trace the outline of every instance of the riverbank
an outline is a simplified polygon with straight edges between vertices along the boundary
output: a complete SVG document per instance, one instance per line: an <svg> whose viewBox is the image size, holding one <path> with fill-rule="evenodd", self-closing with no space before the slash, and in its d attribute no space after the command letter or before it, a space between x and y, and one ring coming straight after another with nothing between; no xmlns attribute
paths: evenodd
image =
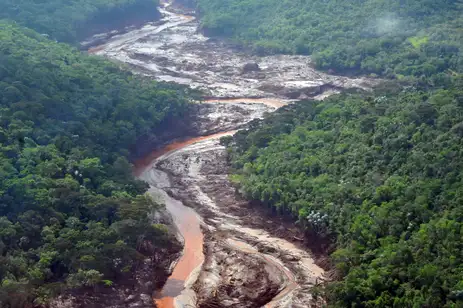
<svg viewBox="0 0 463 308"><path fill-rule="evenodd" d="M276 218L266 217L249 207L248 202L237 197L232 185L228 181L225 149L219 144L217 139L210 139L184 147L157 161L156 168L170 173L171 183L168 193L191 207L195 208L204 220L203 228L206 235L206 262L199 278L194 286L198 292L198 307L215 302L230 303L231 307L257 307L262 305L262 300L270 307L307 307L320 305L319 299L312 298L309 289L324 280L324 270L315 264L314 258L296 243L301 234L299 230L290 230ZM223 290L233 289L233 296ZM251 269L247 272L238 270L243 267ZM285 238L291 233L292 242ZM253 218L249 215L254 215L265 219ZM265 231L271 227L273 232Z"/></svg>
<svg viewBox="0 0 463 308"><path fill-rule="evenodd" d="M306 98L322 99L345 88L370 89L378 80L342 77L314 71L309 57L287 56L258 57L236 49L224 42L209 39L197 32L198 23L193 17L180 14L177 9L171 10L168 4L160 10L164 16L162 21L122 35L114 36L102 45L89 51L129 65L134 72L157 80L187 85L204 93L205 101L196 105L195 111L184 120L189 130L172 138L172 142L164 142L164 146L136 161L134 173L151 185L151 192L165 203L185 243L182 257L174 265L174 273L154 296L159 307L214 307L218 305L224 307L315 307L323 305L323 300L313 295L311 290L326 279L324 270L318 265L314 257L302 244L303 232L283 223L280 218L263 214L238 197L227 176L228 169L225 148L218 142L221 136L233 134L236 129L245 128L249 122L296 100ZM143 153L151 144L145 143Z"/></svg>
<svg viewBox="0 0 463 308"><path fill-rule="evenodd" d="M155 24L148 24L142 28L125 34L114 36L101 45L91 49L90 52L129 65L133 71L157 80L182 84L201 91L207 97L226 99L241 98L271 98L283 100L296 100L308 98L322 99L327 96L348 88L367 90L379 83L379 80L364 77L352 78L333 75L317 71L313 68L311 58L306 56L279 55L260 57L238 49L234 46L225 42L208 38L197 31L198 23L194 16L180 14L170 10L170 6L159 9L163 16L162 20Z"/></svg>

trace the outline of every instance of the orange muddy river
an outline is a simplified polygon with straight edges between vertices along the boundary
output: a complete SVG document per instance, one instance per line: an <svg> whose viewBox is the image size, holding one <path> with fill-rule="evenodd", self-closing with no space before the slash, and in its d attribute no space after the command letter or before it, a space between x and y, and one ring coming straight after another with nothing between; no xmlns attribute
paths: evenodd
<svg viewBox="0 0 463 308"><path fill-rule="evenodd" d="M162 289L155 293L154 299L158 308L169 308L174 307L174 298L180 295L185 288L185 284L190 274L203 263L204 259L203 251L203 235L200 226L199 218L192 209L179 207L169 206L169 210L179 231L182 235L184 239L184 247L183 254L175 267L173 272Z"/></svg>
<svg viewBox="0 0 463 308"><path fill-rule="evenodd" d="M183 254L179 259L165 285L153 295L153 299L157 306L161 308L188 307L195 307L196 296L191 284L196 280L202 264L205 259L203 252L204 238L201 228L202 220L193 208L188 207L172 197L166 192L171 185L167 174L157 167L157 162L179 155L181 150L192 151L187 148L193 144L234 134L235 130L211 135L191 138L185 140L173 142L135 162L134 171L136 176L150 184L150 193L163 197L166 208L171 215L178 231L184 240ZM291 296L290 294L299 288L295 275L277 259L271 255L263 254L252 248L246 243L236 239L229 239L228 246L249 254L254 254L279 271L287 278L278 295L265 305L265 308L278 307L280 301ZM271 242L294 253L298 251L297 247L283 239L276 238L259 229L252 229L239 225L228 223L231 228L238 228L244 233L252 236L264 242ZM301 262L306 270L313 273L314 277L323 277L323 270L314 264L314 259L299 252ZM268 104L275 108L277 102L270 99L238 99L229 101L233 103L240 102L248 102ZM223 103L223 99L208 101ZM226 230L226 222L221 226Z"/></svg>
<svg viewBox="0 0 463 308"><path fill-rule="evenodd" d="M175 224L184 240L184 246L183 253L175 267L173 272L162 289L157 291L154 296L154 300L158 308L170 308L175 307L174 301L176 297L180 296L185 289L185 285L190 275L204 262L203 247L204 240L200 226L201 222L200 218L193 209L185 206L179 201L165 195L165 202L167 210L171 213ZM188 146L201 141L215 139L228 135L232 135L237 131L231 131L205 136L197 137L181 141L175 141L161 149L155 151L135 163L134 173L139 177L149 182L155 175L148 175L154 169L156 161L162 157Z"/></svg>
<svg viewBox="0 0 463 308"><path fill-rule="evenodd" d="M227 132L223 132L206 136L202 136L196 137L181 141L175 141L158 150L152 152L145 157L138 160L134 163L134 174L139 177L146 169L152 165L155 160L165 155L173 152L180 149L198 142L213 139L215 139L226 136L232 135L237 131L231 131Z"/></svg>

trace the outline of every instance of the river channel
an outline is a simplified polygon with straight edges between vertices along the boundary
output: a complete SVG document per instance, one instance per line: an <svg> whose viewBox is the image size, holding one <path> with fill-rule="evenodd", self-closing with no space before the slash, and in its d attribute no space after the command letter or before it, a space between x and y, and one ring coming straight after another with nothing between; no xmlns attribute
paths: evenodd
<svg viewBox="0 0 463 308"><path fill-rule="evenodd" d="M153 295L157 307L301 307L318 306L323 303L311 296L311 288L325 279L323 269L316 265L311 253L287 237L288 232L297 232L257 212L237 196L227 176L226 150L219 142L220 137L233 134L243 124L299 99L309 98L320 99L346 88L368 89L377 82L364 78L350 78L331 75L313 70L310 57L283 55L260 57L239 50L220 40L207 38L197 31L198 24L194 16L182 14L169 3L163 3L160 9L164 19L126 33L106 38L105 44L89 49L90 53L100 55L129 65L134 72L162 81L184 84L202 91L206 95L202 104L215 106L214 112L206 115L205 120L217 124L212 135L204 131L201 137L176 140L136 162L135 172L138 177L151 185L150 192L164 202L184 243L183 254L173 267L173 271L164 287ZM94 41L99 40L103 36L95 36ZM82 44L93 44L91 40Z"/></svg>

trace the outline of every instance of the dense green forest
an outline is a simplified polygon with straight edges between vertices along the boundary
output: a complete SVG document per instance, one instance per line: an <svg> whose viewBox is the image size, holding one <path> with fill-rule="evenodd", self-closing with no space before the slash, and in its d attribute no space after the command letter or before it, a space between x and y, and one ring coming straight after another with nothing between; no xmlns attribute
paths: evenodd
<svg viewBox="0 0 463 308"><path fill-rule="evenodd" d="M329 243L335 248L332 259L340 279L327 285L325 294L330 306L339 307L463 307L463 164L463 76L463 3L458 0L433 1L429 0L392 1L380 0L343 1L329 0L198 0L198 8L202 29L207 35L227 37L239 44L250 46L258 53L312 54L316 67L339 73L378 75L401 80L381 85L372 93L347 93L318 102L304 101L284 108L262 120L253 120L248 129L221 140L227 145L233 174L231 178L246 198L259 201L276 212L293 216L297 224L306 229L310 238Z"/></svg>
<svg viewBox="0 0 463 308"><path fill-rule="evenodd" d="M440 87L427 89L415 84L404 87L397 85L384 85L371 94L343 94L320 102L308 101L286 107L262 120L254 121L249 129L238 132L233 140L227 139L234 174L232 178L247 198L257 200L281 213L293 215L300 225L306 228L311 237L334 241L337 248L332 257L342 279L329 285L326 293L330 304L337 307L463 307L463 78L459 76L449 80Z"/></svg>
<svg viewBox="0 0 463 308"><path fill-rule="evenodd" d="M326 286L328 304L339 307L463 307L463 76L463 5L461 0L355 0L197 0L202 31L209 35L228 37L262 54L277 53L311 54L317 67L339 73L363 73L400 79L400 83L385 83L372 93L350 92L318 102L306 101L286 107L262 120L254 120L247 129L223 140L228 146L233 172L232 179L247 198L256 200L280 213L289 215L312 236L332 244L336 249L332 256L340 279ZM157 0L0 0L0 20L0 40L0 306L12 308L43 304L63 291L84 287L107 286L129 279L141 260L150 257L154 265L172 249L179 249L162 224L153 224L149 214L163 207L146 194L147 184L135 179L131 173L130 150L139 138L152 141L164 131L166 122L183 120L190 94L187 89L140 78L103 59L85 55L55 40L74 44L92 34L158 17Z"/></svg>
<svg viewBox="0 0 463 308"><path fill-rule="evenodd" d="M153 225L147 215L161 206L145 194L148 185L133 178L128 158L129 148L141 136L154 136L162 130L163 122L180 116L188 101L183 90L136 77L105 60L85 55L63 44L54 43L36 32L8 22L0 22L0 307L26 307L29 302L40 304L58 292L71 288L108 284L128 278L140 259L159 256L165 247L175 248L162 225Z"/></svg>
<svg viewBox="0 0 463 308"><path fill-rule="evenodd" d="M198 9L201 19L201 27L206 34L229 37L239 43L251 46L260 54L281 53L313 54L315 65L323 69L330 69L338 73L368 73L390 77L415 76L427 76L446 71L463 72L462 50L463 40L463 3L459 0L412 0L408 1L394 0L362 0L358 1L316 0L198 0Z"/></svg>
<svg viewBox="0 0 463 308"><path fill-rule="evenodd" d="M157 10L158 0L45 0L41 1L33 0L2 0L0 3L0 19L10 19L14 20L20 24L26 26L61 42L75 43L79 40L84 39L93 34L99 33L116 29L148 20L154 20L160 16Z"/></svg>

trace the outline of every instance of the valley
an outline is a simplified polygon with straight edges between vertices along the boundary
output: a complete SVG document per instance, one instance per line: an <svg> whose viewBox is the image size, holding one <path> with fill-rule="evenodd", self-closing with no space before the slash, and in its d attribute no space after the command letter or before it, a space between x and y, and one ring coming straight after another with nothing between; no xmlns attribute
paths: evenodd
<svg viewBox="0 0 463 308"><path fill-rule="evenodd" d="M194 17L179 13L180 8L171 9L174 4L164 3L162 20L132 31L109 38L104 44L90 48L89 52L126 64L135 72L157 80L187 85L202 92L204 100L198 104L206 111L199 120L199 137L185 137L171 143L136 162L136 174L151 185L151 192L165 203L176 224L180 239L184 242L184 251L166 284L154 295L157 307L316 307L323 304L323 299L312 296L310 289L326 280L325 273L299 239L305 236L296 228L291 228L270 215L265 215L238 196L228 178L225 146L220 145L220 137L231 135L246 124L296 100L307 98L321 99L347 88L368 90L379 82L375 79L342 77L320 72L312 68L310 57L284 55L261 57L241 51L225 42L209 39L197 31L198 25Z"/></svg>

